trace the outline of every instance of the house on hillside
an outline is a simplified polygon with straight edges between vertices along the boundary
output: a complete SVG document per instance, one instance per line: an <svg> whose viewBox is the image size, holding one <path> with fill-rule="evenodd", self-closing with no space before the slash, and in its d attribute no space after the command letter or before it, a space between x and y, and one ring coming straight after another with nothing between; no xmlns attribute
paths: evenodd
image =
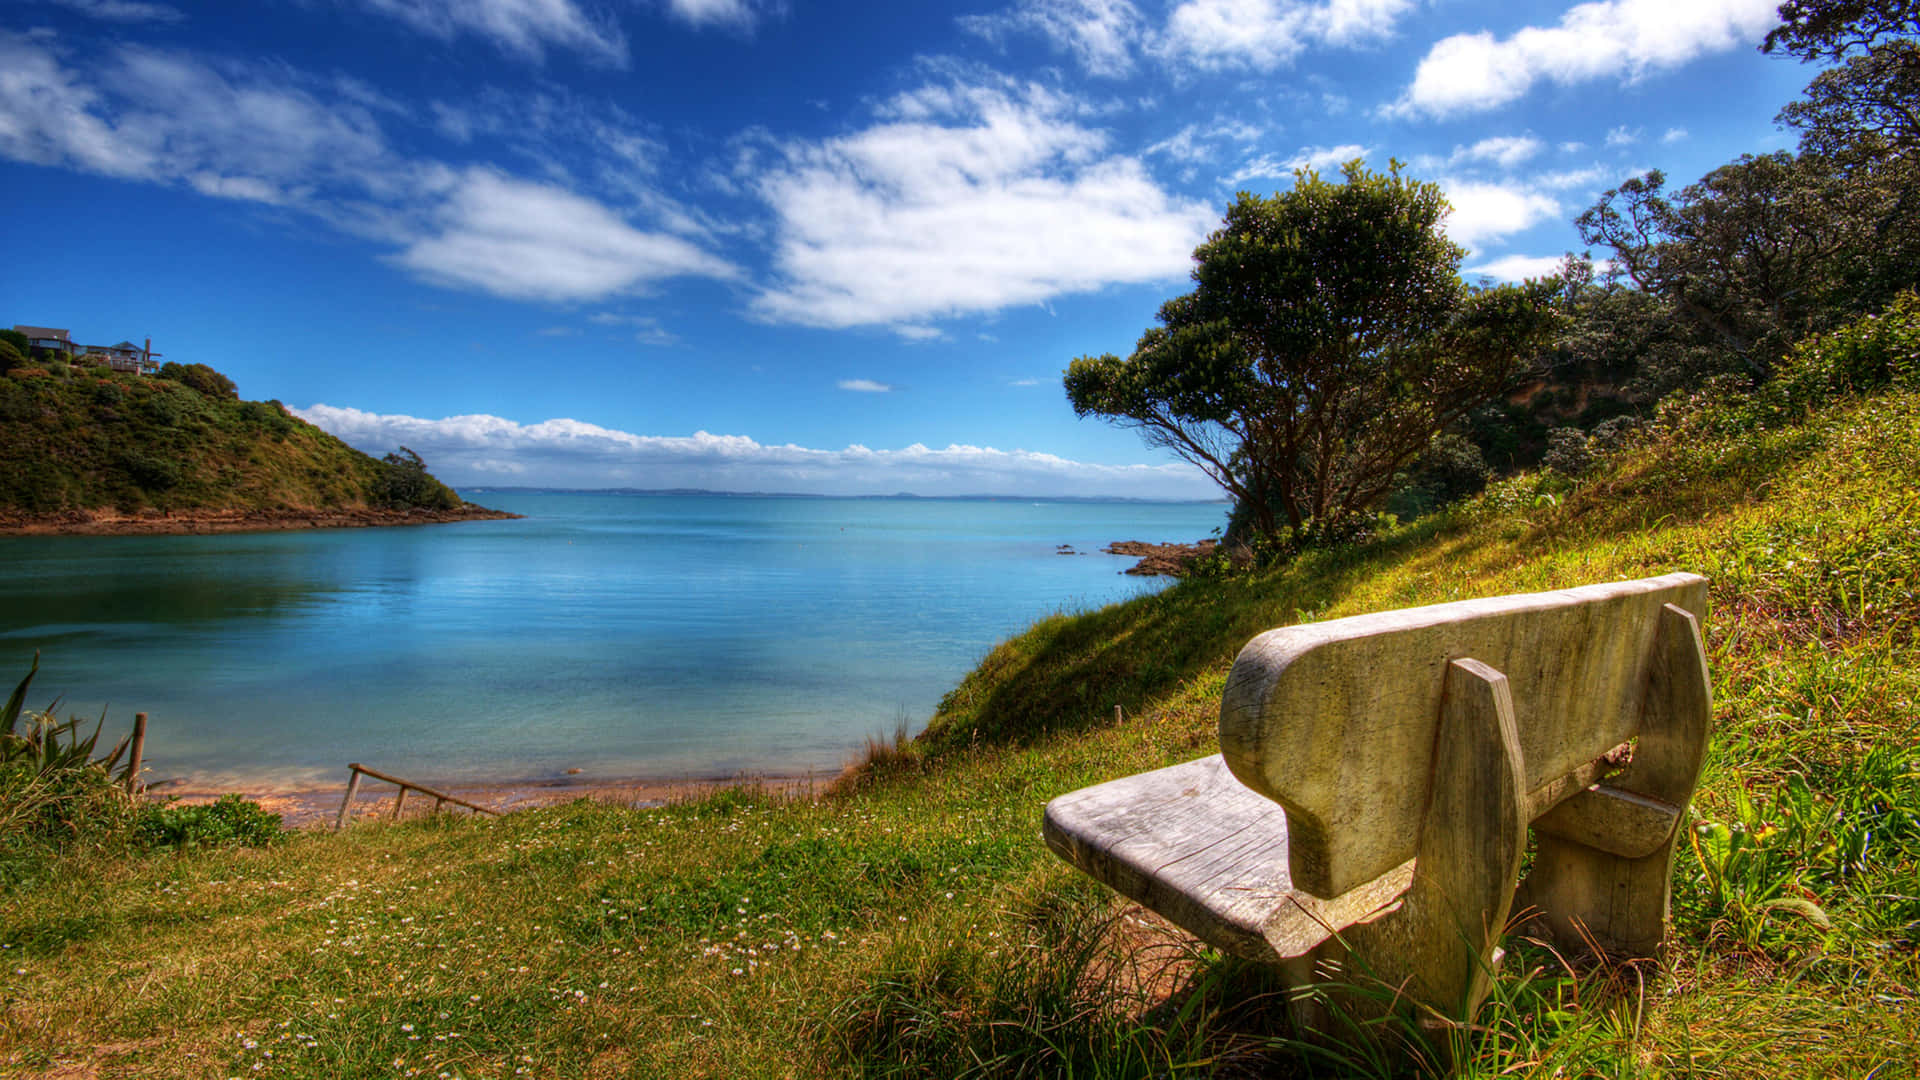
<svg viewBox="0 0 1920 1080"><path fill-rule="evenodd" d="M150 338L144 347L125 340L112 346L82 346L74 343L68 329L15 325L13 329L27 338L31 348L53 352L81 363L108 367L112 371L148 375L156 374L160 365L153 359L157 354L152 352Z"/></svg>
<svg viewBox="0 0 1920 1080"><path fill-rule="evenodd" d="M70 357L80 350L71 340L67 329L62 329L20 325L15 325L12 330L25 336L32 348L57 352Z"/></svg>
<svg viewBox="0 0 1920 1080"><path fill-rule="evenodd" d="M158 365L151 360L146 349L126 341L110 346L89 348L88 358L98 357L113 371L147 375L157 373Z"/></svg>

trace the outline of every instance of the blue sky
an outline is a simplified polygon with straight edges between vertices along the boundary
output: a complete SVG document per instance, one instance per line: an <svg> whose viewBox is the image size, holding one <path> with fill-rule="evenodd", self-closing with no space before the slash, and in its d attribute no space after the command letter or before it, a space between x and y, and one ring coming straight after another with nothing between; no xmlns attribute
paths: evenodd
<svg viewBox="0 0 1920 1080"><path fill-rule="evenodd" d="M1395 157L1448 191L1469 277L1539 274L1579 242L1570 221L1608 187L1651 167L1684 184L1732 157L1791 145L1772 118L1813 73L1754 48L1773 21L1773 0L1601 0L1584 4L1392 0L991 0L957 4L783 0L9 0L0 16L0 217L11 253L0 265L0 322L65 327L88 344L150 337L167 359L207 363L371 453L409 444L451 483L801 491L1213 496L1204 479L1121 428L1072 416L1058 378L1075 355L1128 351L1163 299L1186 290L1190 256L1236 192L1284 189L1297 165Z"/></svg>

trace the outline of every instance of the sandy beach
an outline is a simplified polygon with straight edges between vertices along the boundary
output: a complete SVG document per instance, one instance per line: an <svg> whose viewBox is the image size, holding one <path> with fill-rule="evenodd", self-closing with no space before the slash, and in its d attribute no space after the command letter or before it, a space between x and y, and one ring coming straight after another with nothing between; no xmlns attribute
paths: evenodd
<svg viewBox="0 0 1920 1080"><path fill-rule="evenodd" d="M698 797L723 788L751 787L781 798L809 798L825 790L835 778L833 772L808 775L659 779L610 779L575 777L551 780L441 785L429 777L404 777L435 790L503 813L583 799L636 808L654 807ZM329 829L336 822L347 786L344 772L338 785L295 789L252 787L216 789L184 781L163 782L147 789L147 796L153 800L175 799L187 803L206 803L235 791L281 817L286 827L296 829ZM354 800L352 820L359 821L392 819L398 789L393 785L364 777ZM427 816L433 809L434 799L411 791L403 808L403 817ZM473 811L450 805L443 812L465 815Z"/></svg>

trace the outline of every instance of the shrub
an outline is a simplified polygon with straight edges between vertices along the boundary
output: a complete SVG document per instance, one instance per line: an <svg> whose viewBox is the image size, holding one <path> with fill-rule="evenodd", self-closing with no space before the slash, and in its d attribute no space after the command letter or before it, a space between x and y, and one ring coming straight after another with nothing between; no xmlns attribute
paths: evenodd
<svg viewBox="0 0 1920 1080"><path fill-rule="evenodd" d="M265 846L281 841L286 836L281 817L236 794L228 794L210 805L148 804L141 807L134 822L135 835L141 845L150 849L177 849L218 846Z"/></svg>
<svg viewBox="0 0 1920 1080"><path fill-rule="evenodd" d="M24 366L27 361L23 353L9 342L0 341L0 374L4 374L18 367Z"/></svg>
<svg viewBox="0 0 1920 1080"><path fill-rule="evenodd" d="M1542 462L1545 466L1567 477L1577 477L1590 470L1595 456L1590 448L1588 436L1577 428L1553 428L1548 434L1548 450Z"/></svg>
<svg viewBox="0 0 1920 1080"><path fill-rule="evenodd" d="M170 362L162 365L158 373L160 377L178 382L208 398L238 400L237 388L232 380L205 364L181 364Z"/></svg>
<svg viewBox="0 0 1920 1080"><path fill-rule="evenodd" d="M127 769L118 778L112 773L127 745L125 737L103 757L95 756L101 725L85 738L79 734L80 720L56 721L57 701L38 714L22 707L38 665L37 653L33 664L0 711L0 853L0 887L11 887L30 877L40 861L77 843L104 841L122 832L130 816L131 806L122 787Z"/></svg>

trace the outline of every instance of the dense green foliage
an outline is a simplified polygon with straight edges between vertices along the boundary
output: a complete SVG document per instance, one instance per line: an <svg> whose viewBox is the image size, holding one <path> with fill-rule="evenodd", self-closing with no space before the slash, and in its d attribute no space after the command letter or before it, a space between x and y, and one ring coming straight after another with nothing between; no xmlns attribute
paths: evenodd
<svg viewBox="0 0 1920 1080"><path fill-rule="evenodd" d="M209 804L147 803L140 806L133 822L138 845L151 849L176 849L223 845L260 846L280 842L285 836L280 817L235 794L228 794Z"/></svg>
<svg viewBox="0 0 1920 1080"><path fill-rule="evenodd" d="M1291 189L1268 198L1241 193L1218 230L1194 252L1193 292L1166 302L1128 360L1110 354L1073 360L1064 380L1075 413L1114 419L1198 466L1230 493L1255 534L1266 537L1373 509L1442 429L1511 387L1525 360L1547 343L1557 326L1550 284L1472 290L1457 275L1464 252L1439 230L1448 206L1438 187L1403 177L1396 162L1387 174L1371 173L1358 160L1345 166L1343 183L1324 181L1310 169L1299 172Z"/></svg>
<svg viewBox="0 0 1920 1080"><path fill-rule="evenodd" d="M145 377L93 367L70 367L63 374L42 366L23 366L0 378L0 512L44 514L75 510L193 510L284 511L420 506L446 508L460 505L453 493L426 473L416 457L404 463L402 483L394 484L395 467L362 453L288 413L279 402L240 401L230 380L204 365L166 365L163 369L181 377Z"/></svg>
<svg viewBox="0 0 1920 1080"><path fill-rule="evenodd" d="M429 509L451 509L460 505L461 501L453 491L429 474L421 457L409 448L402 446L384 457L373 488L373 501L378 505L390 508L422 507Z"/></svg>
<svg viewBox="0 0 1920 1080"><path fill-rule="evenodd" d="M238 400L237 388L232 380L205 364L182 364L169 362L160 366L157 374L161 378L177 382L209 398L231 400Z"/></svg>

